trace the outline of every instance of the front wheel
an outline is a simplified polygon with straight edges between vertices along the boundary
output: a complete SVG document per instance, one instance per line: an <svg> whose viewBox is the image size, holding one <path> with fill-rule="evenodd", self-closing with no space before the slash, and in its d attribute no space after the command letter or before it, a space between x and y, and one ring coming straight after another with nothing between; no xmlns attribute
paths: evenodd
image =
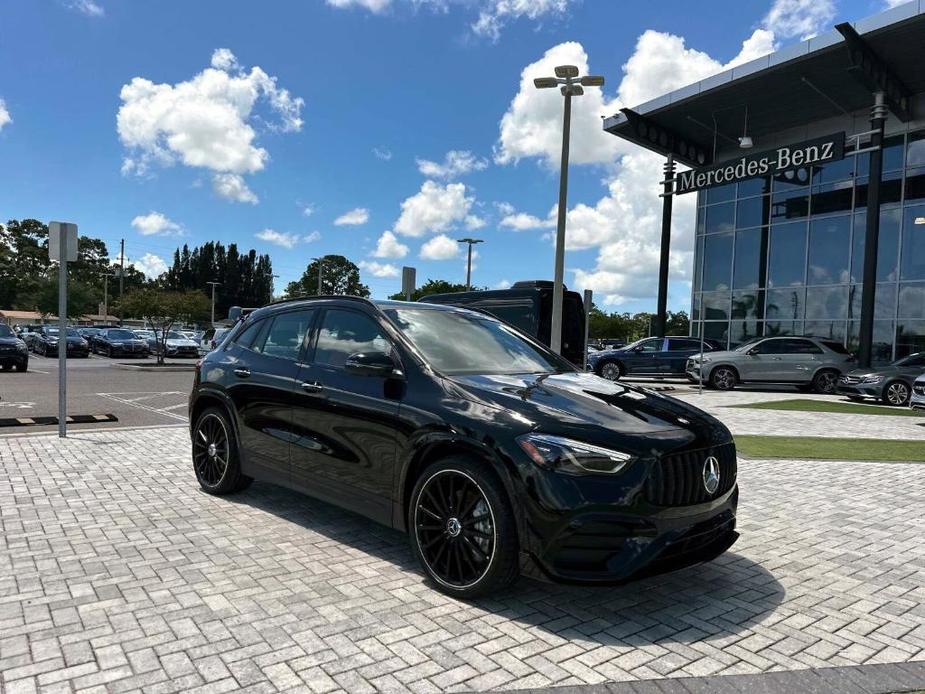
<svg viewBox="0 0 925 694"><path fill-rule="evenodd" d="M838 372L831 370L823 370L816 374L812 382L812 387L817 393L826 394L831 394L835 392L838 376Z"/></svg>
<svg viewBox="0 0 925 694"><path fill-rule="evenodd" d="M199 416L192 434L192 456L195 474L200 485L206 492L215 495L223 495L243 490L250 485L253 479L242 474L237 444L229 421L224 412L217 408L209 408Z"/></svg>
<svg viewBox="0 0 925 694"><path fill-rule="evenodd" d="M613 362L607 362L600 367L600 376L611 381L617 381L624 373L624 372L619 363Z"/></svg>
<svg viewBox="0 0 925 694"><path fill-rule="evenodd" d="M16 365L16 368L17 372L26 372L28 368L28 361L25 361L20 363Z"/></svg>
<svg viewBox="0 0 925 694"><path fill-rule="evenodd" d="M442 592L458 598L469 599L496 592L508 586L517 578L519 571L519 543L511 504L497 475L486 465L461 456L447 458L430 465L419 478L412 493L408 517L409 536L413 552L428 575Z"/></svg>
<svg viewBox="0 0 925 694"><path fill-rule="evenodd" d="M899 381L894 381L886 386L883 393L883 399L886 404L897 406L907 406L909 402L911 394L908 386L905 382Z"/></svg>
<svg viewBox="0 0 925 694"><path fill-rule="evenodd" d="M736 372L731 368L722 366L714 369L710 377L710 383L715 389L726 391L734 389L738 380Z"/></svg>

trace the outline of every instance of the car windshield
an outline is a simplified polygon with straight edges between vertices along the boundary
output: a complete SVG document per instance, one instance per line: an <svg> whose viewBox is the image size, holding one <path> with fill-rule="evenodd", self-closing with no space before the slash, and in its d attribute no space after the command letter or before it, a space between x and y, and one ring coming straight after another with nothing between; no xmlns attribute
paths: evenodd
<svg viewBox="0 0 925 694"><path fill-rule="evenodd" d="M435 369L447 375L549 373L574 370L568 362L531 344L510 327L486 316L468 312L427 309L388 308L384 313L409 339Z"/></svg>
<svg viewBox="0 0 925 694"><path fill-rule="evenodd" d="M187 339L184 335L178 332L174 331L169 331L167 334L168 339L178 340L182 340Z"/></svg>
<svg viewBox="0 0 925 694"><path fill-rule="evenodd" d="M136 338L135 334L128 330L110 330L107 334L108 339L123 340L131 340Z"/></svg>
<svg viewBox="0 0 925 694"><path fill-rule="evenodd" d="M5 325L0 325L0 337L6 338L11 337L15 337L15 335L9 326Z"/></svg>
<svg viewBox="0 0 925 694"><path fill-rule="evenodd" d="M892 363L893 366L910 366L912 367L925 366L925 352L921 352L919 353L914 353L897 360Z"/></svg>

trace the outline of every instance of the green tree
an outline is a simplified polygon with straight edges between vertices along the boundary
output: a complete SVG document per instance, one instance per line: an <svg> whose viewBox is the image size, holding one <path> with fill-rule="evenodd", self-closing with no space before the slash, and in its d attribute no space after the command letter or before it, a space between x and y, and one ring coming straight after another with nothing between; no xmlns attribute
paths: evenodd
<svg viewBox="0 0 925 694"><path fill-rule="evenodd" d="M182 321L198 322L206 320L209 316L210 302L201 291L169 291L153 288L144 288L127 293L121 302L120 308L126 315L142 319L156 331L161 348L157 352L157 364L163 364L166 347L167 335L175 323Z"/></svg>
<svg viewBox="0 0 925 694"><path fill-rule="evenodd" d="M94 287L86 282L75 278L76 274L72 270L68 273L67 296L67 319L76 320L88 314L96 313L96 292ZM58 269L54 268L48 276L39 280L30 295L29 304L45 317L58 314L59 296Z"/></svg>
<svg viewBox="0 0 925 694"><path fill-rule="evenodd" d="M360 282L359 268L352 262L342 255L326 255L321 260L321 270L322 282L321 295L349 295L367 297L371 294L368 287ZM286 296L290 297L301 296L315 296L319 294L318 287L319 260L313 260L307 267L299 281L290 282L286 289Z"/></svg>
<svg viewBox="0 0 925 694"><path fill-rule="evenodd" d="M469 291L465 284L457 284L438 279L428 279L426 283L415 290L411 296L411 301L417 301L425 297L431 295ZM399 292L390 296L389 299L400 300L404 300L405 296L403 292Z"/></svg>

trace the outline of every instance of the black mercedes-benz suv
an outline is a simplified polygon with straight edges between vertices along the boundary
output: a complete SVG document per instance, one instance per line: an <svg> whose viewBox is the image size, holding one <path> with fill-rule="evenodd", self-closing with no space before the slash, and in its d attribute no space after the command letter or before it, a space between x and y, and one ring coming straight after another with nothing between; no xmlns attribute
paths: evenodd
<svg viewBox="0 0 925 694"><path fill-rule="evenodd" d="M198 366L189 405L194 473L203 489L213 495L242 491L255 477L296 489L408 532L412 548L427 575L445 592L460 597L480 596L511 583L519 573L568 582L612 584L713 559L736 542L736 450L730 433L718 420L680 401L580 371L529 336L487 314L451 306L363 300L347 296L283 301L249 313Z"/></svg>

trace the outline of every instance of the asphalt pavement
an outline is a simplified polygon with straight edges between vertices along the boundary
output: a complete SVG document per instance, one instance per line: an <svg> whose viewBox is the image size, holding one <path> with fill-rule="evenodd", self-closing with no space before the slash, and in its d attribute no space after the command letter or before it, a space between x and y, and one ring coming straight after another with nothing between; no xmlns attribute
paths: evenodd
<svg viewBox="0 0 925 694"><path fill-rule="evenodd" d="M119 368L118 364L155 365L155 358L142 360L113 359L92 355L86 359L71 359L67 361L68 389L68 415L115 415L116 421L69 425L69 429L183 425L187 423L186 406L194 371L151 371ZM30 354L29 370L25 373L0 371L0 423L16 418L33 418L58 415L58 360ZM0 436L57 430L57 425L0 426ZM192 366L194 360L186 359L170 363Z"/></svg>

